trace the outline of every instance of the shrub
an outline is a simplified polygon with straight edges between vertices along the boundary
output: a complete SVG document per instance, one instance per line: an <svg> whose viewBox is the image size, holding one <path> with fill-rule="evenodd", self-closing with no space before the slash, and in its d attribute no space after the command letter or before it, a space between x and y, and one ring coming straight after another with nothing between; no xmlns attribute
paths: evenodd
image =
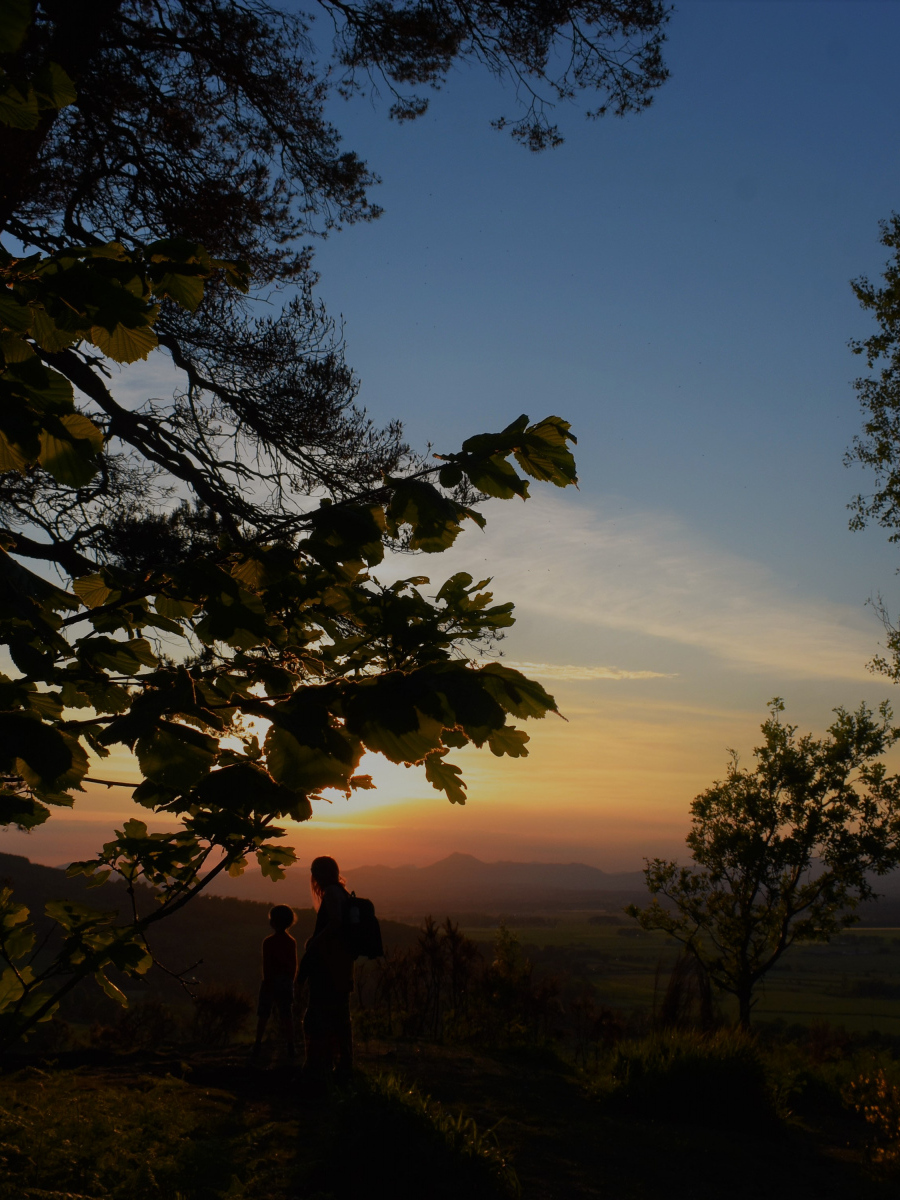
<svg viewBox="0 0 900 1200"><path fill-rule="evenodd" d="M98 1048L126 1053L136 1051L149 1052L178 1040L179 1024L177 1015L173 1009L157 1000L149 999L133 1005L119 1014L116 1020L106 1023L96 1022L90 1029L90 1044Z"/></svg>
<svg viewBox="0 0 900 1200"><path fill-rule="evenodd" d="M209 987L196 998L191 1033L193 1040L208 1046L224 1046L229 1044L245 1030L254 1007L251 998L244 993L226 986Z"/></svg>
<svg viewBox="0 0 900 1200"><path fill-rule="evenodd" d="M851 1082L845 1091L845 1100L868 1122L872 1132L869 1149L872 1160L880 1165L894 1167L900 1165L900 1086L889 1081L883 1069L877 1069L860 1076Z"/></svg>
<svg viewBox="0 0 900 1200"><path fill-rule="evenodd" d="M147 1000L126 1010L118 1023L118 1030L123 1049L149 1051L174 1040L177 1028L177 1019L172 1009L157 1000Z"/></svg>
<svg viewBox="0 0 900 1200"><path fill-rule="evenodd" d="M612 1055L607 1092L611 1103L633 1115L652 1120L686 1122L712 1127L767 1124L774 1116L764 1065L755 1042L748 1036L733 1030L721 1031L708 1036L671 1030L657 1032L639 1040L619 1043Z"/></svg>
<svg viewBox="0 0 900 1200"><path fill-rule="evenodd" d="M54 1055L66 1050L71 1046L74 1038L71 1026L57 1014L51 1020L36 1026L33 1032L29 1035L26 1047L28 1052L46 1055Z"/></svg>

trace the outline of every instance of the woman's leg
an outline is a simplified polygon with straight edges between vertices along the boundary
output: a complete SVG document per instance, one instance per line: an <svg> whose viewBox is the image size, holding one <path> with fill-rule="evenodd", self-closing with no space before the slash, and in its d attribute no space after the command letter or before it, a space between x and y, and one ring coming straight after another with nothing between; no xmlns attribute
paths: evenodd
<svg viewBox="0 0 900 1200"><path fill-rule="evenodd" d="M349 1003L350 998L348 993L335 1005L333 1020L333 1032L335 1052L334 1072L336 1077L341 1080L348 1080L352 1074L353 1066L353 1055L352 1028Z"/></svg>
<svg viewBox="0 0 900 1200"><path fill-rule="evenodd" d="M304 1072L324 1078L331 1066L330 1037L327 1016L321 1006L310 1003L303 1018L303 1028L305 1047L305 1059Z"/></svg>

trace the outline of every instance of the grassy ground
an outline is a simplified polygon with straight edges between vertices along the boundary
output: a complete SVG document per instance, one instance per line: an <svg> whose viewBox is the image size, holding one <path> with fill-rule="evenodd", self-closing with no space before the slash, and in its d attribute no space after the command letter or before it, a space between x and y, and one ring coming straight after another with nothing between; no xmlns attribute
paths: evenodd
<svg viewBox="0 0 900 1200"><path fill-rule="evenodd" d="M349 1200L377 1194L396 1200L497 1200L515 1195L512 1162L526 1200L716 1200L727 1193L732 1198L885 1200L896 1195L897 1176L873 1165L871 1129L846 1103L849 1080L886 1068L892 1086L900 1085L900 1067L891 1038L851 1037L822 1024L810 1034L777 1035L777 1022L813 1026L821 1017L858 1034L900 1034L900 930L853 930L829 946L798 947L769 981L758 1008L762 1036L750 1056L764 1067L755 1101L753 1074L724 1071L716 1061L664 1076L652 1064L656 1036L606 1049L589 1070L577 1068L550 1049L482 1049L414 1042L372 1042L358 1047L359 1075L350 1090L310 1093L294 1068L273 1058L253 1068L246 1047L216 1051L172 1043L167 1051L114 1054L115 1038L50 1056L47 1049L0 1072L0 1200ZM596 985L598 1002L649 1014L664 990L675 951L665 936L637 933L634 926L594 925L576 914L568 920L515 929L523 946L541 968L587 977ZM496 929L467 929L479 942L492 942ZM900 1149L900 1087L892 1107ZM87 1029L69 1031L85 1042Z"/></svg>
<svg viewBox="0 0 900 1200"><path fill-rule="evenodd" d="M791 949L763 982L755 1014L756 1020L806 1024L825 1019L855 1032L879 1031L900 1036L900 929L879 928L850 930L829 944L800 945ZM551 969L554 965L585 975L596 986L598 1002L617 1008L651 1010L665 988L678 948L666 934L642 932L635 926L590 925L585 915L574 915L551 926L517 926L515 934L534 960ZM491 942L497 929L464 928L467 935L480 942ZM726 1016L731 1016L726 1000L724 1007Z"/></svg>
<svg viewBox="0 0 900 1200"><path fill-rule="evenodd" d="M511 1153L525 1200L688 1200L809 1198L883 1200L896 1194L896 1184L869 1171L862 1149L865 1128L860 1120L826 1107L782 1120L737 1116L710 1124L672 1106L638 1116L549 1052L517 1051L489 1054L424 1044L373 1044L360 1050L362 1073L352 1089L320 1098L306 1095L289 1067L249 1070L245 1051L189 1053L184 1060L91 1058L0 1075L0 1199L5 1200L220 1200L348 1200L376 1194L399 1200L512 1196L504 1159Z"/></svg>
<svg viewBox="0 0 900 1200"><path fill-rule="evenodd" d="M372 1193L373 1180L390 1180L385 1194L398 1198L498 1200L515 1194L514 1177L492 1139L388 1072L361 1073L348 1088L310 1095L291 1068L249 1069L246 1048L237 1053L191 1054L181 1061L152 1058L100 1062L95 1053L74 1069L52 1064L18 1070L0 1077L0 1199L7 1200L139 1200L351 1200Z"/></svg>

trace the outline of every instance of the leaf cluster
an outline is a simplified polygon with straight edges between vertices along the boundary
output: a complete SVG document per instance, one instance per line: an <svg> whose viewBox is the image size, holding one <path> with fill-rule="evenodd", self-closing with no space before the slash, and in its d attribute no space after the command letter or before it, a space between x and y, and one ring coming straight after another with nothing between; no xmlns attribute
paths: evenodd
<svg viewBox="0 0 900 1200"><path fill-rule="evenodd" d="M257 289L251 302L228 286L191 287L183 271L178 304L164 303L152 329L185 380L168 405L153 399L138 410L118 402L98 363L58 350L52 366L89 400L106 434L99 477L68 486L41 469L0 483L0 519L25 533L29 508L42 514L43 550L19 538L19 551L59 562L82 548L116 562L123 542L143 539L142 523L164 516L174 495L192 494L234 533L239 524L267 538L296 534L310 493L344 498L410 466L398 423L378 429L356 405L357 383L344 360L341 333L314 298L308 237L378 214L367 195L377 177L344 147L324 112L335 78L346 92L372 87L378 78L390 88L440 87L455 64L474 63L521 88L527 111L513 131L533 147L559 139L546 114L579 93L602 92L616 113L642 108L667 75L660 56L667 10L659 0L593 0L589 3L524 5L407 3L314 4L292 14L260 0L73 0L37 5L19 0L9 8L0 66L18 78L50 70L71 80L75 90L50 92L38 126L29 130L0 121L0 229L49 256L73 246L148 246L180 239L249 266ZM273 315L260 315L260 291L275 282L297 284L300 293ZM128 343L112 347L135 357L152 339L129 325ZM424 111L425 99L397 94L398 112ZM509 482L485 478L487 495ZM121 536L103 537L113 521L122 524Z"/></svg>
<svg viewBox="0 0 900 1200"><path fill-rule="evenodd" d="M247 290L246 272L238 265L211 259L204 249L178 238L130 251L118 242L99 247L73 247L49 256L37 254L18 259L0 249L0 472L22 471L37 464L58 483L78 486L88 483L98 471L105 431L75 406L72 381L50 365L61 351L93 344L106 357L122 364L145 358L158 343L153 327L161 300L168 299L191 309L199 305L206 284L216 269L224 272L229 283Z"/></svg>

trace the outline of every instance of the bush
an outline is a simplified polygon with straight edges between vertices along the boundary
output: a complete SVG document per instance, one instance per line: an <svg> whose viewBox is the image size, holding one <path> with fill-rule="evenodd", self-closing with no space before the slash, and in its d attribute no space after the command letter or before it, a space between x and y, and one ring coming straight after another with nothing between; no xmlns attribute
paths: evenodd
<svg viewBox="0 0 900 1200"><path fill-rule="evenodd" d="M860 1076L851 1082L845 1091L845 1100L869 1125L871 1132L868 1149L873 1162L881 1166L893 1168L900 1166L900 1086L888 1079L884 1069L876 1069Z"/></svg>
<svg viewBox="0 0 900 1200"><path fill-rule="evenodd" d="M245 1031L254 1006L252 1000L244 993L226 986L218 986L209 988L196 998L191 1033L193 1040L204 1045L218 1047L228 1045Z"/></svg>
<svg viewBox="0 0 900 1200"><path fill-rule="evenodd" d="M126 1009L114 1023L105 1025L97 1024L92 1027L90 1037L93 1046L125 1052L136 1051L153 1051L176 1040L178 1027L177 1016L170 1007L150 998Z"/></svg>
<svg viewBox="0 0 900 1200"><path fill-rule="evenodd" d="M683 1033L672 1030L654 1033L640 1040L619 1043L612 1055L606 1091L610 1102L631 1114L649 1120L684 1122L712 1127L755 1125L772 1121L774 1113L764 1064L753 1039L732 1029L706 1036L696 1033Z"/></svg>

